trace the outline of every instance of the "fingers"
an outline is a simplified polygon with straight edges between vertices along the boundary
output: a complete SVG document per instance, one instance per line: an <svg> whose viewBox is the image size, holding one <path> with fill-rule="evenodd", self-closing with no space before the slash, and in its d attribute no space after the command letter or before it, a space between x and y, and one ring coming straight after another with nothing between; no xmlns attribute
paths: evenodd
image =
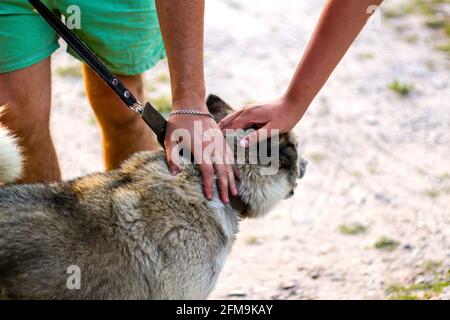
<svg viewBox="0 0 450 320"><path fill-rule="evenodd" d="M200 170L201 172L203 183L203 190L205 195L208 200L212 200L214 180L214 174L215 172L214 167L212 164L208 164L204 162L203 163L199 165Z"/></svg>
<svg viewBox="0 0 450 320"><path fill-rule="evenodd" d="M239 129L243 129L251 127L254 123L253 118L254 120L255 116L247 112L240 112L238 115L229 121L222 127L219 127L223 130L226 129L230 129L234 130Z"/></svg>
<svg viewBox="0 0 450 320"><path fill-rule="evenodd" d="M215 164L214 166L215 168L218 180L218 185L220 197L222 201L225 205L229 203L229 196L228 189L229 185L228 176L228 170L226 165L224 164Z"/></svg>
<svg viewBox="0 0 450 320"><path fill-rule="evenodd" d="M235 177L235 166L228 165L230 166L227 167L228 175L228 179L229 189L230 193L234 196L237 196L238 194Z"/></svg>
<svg viewBox="0 0 450 320"><path fill-rule="evenodd" d="M238 179L240 178L235 161L234 160L234 153L228 143L226 145L226 162L228 171L229 189L231 193L233 196L237 196L238 192L236 182L236 178Z"/></svg>
<svg viewBox="0 0 450 320"><path fill-rule="evenodd" d="M224 118L218 123L219 128L222 129L227 128L228 125L236 118L241 114L242 110L240 110L228 115Z"/></svg>
<svg viewBox="0 0 450 320"><path fill-rule="evenodd" d="M170 139L166 139L164 142L166 154L167 161L169 168L169 169L173 175L179 174L179 170L180 156L179 154L182 146L175 141L171 141Z"/></svg>
<svg viewBox="0 0 450 320"><path fill-rule="evenodd" d="M265 126L257 130L252 132L241 139L240 144L242 147L247 148L255 145L262 141L267 139L273 135L277 133L277 131L276 130L272 130L269 125L265 125Z"/></svg>

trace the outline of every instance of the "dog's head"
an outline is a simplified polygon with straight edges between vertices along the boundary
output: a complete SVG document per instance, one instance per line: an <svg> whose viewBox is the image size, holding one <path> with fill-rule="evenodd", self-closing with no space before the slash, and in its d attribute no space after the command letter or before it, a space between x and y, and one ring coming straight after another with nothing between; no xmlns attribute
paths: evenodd
<svg viewBox="0 0 450 320"><path fill-rule="evenodd" d="M247 206L247 210L242 215L246 217L257 217L262 216L272 209L278 202L292 196L297 185L297 180L303 177L306 169L307 162L299 156L297 143L294 132L284 133L261 142L256 146L248 148L244 148L240 145L239 140L255 128L246 128L246 130L239 130L232 132L226 132L227 141L234 150L235 158L240 176L239 196L242 202ZM221 120L227 115L233 112L232 108L217 96L210 95L207 100L207 104L209 111L214 117L217 122Z"/></svg>

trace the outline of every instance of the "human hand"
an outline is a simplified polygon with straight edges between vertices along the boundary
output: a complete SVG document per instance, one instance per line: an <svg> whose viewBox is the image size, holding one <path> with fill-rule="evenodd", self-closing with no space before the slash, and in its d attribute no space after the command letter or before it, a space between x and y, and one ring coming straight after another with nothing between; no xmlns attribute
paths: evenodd
<svg viewBox="0 0 450 320"><path fill-rule="evenodd" d="M169 117L165 140L165 144L167 160L172 174L179 173L180 151L183 148L191 153L199 167L202 176L204 193L207 199L211 201L214 185L214 174L218 179L218 185L220 197L223 203L229 203L229 192L236 197L238 193L235 180L238 175L234 165L234 156L230 148L218 126L214 120L206 116L196 115L177 114ZM206 105L202 111L207 112Z"/></svg>
<svg viewBox="0 0 450 320"><path fill-rule="evenodd" d="M273 130L279 130L275 132L283 133L287 132L293 128L301 118L302 114L301 109L297 105L289 101L289 99L282 97L280 99L266 103L247 106L229 115L219 122L219 126L223 131L227 129L245 129L253 126L257 127L257 130L252 132L243 138L240 143L242 147L248 147L253 145L262 140L266 139L272 135ZM261 133L265 130L264 134Z"/></svg>

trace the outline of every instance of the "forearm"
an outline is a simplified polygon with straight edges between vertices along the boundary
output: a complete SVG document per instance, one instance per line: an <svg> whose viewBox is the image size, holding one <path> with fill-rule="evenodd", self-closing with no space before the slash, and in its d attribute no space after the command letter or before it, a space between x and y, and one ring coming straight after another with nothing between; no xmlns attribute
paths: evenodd
<svg viewBox="0 0 450 320"><path fill-rule="evenodd" d="M345 54L370 17L370 13L367 12L368 6L381 4L382 0L328 0L313 34L286 93L286 97L292 105L298 108L301 117L317 94L323 86L339 62Z"/></svg>
<svg viewBox="0 0 450 320"><path fill-rule="evenodd" d="M182 0L156 0L159 21L168 59L171 81L173 104L174 109L189 107L199 109L205 109L205 100L204 67L203 56L204 28L204 0L194 0L190 1Z"/></svg>

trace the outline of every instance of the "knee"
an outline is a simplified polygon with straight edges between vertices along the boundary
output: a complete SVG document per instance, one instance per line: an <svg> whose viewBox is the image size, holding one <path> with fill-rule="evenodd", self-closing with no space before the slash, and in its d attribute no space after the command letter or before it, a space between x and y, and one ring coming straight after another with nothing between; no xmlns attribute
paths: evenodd
<svg viewBox="0 0 450 320"><path fill-rule="evenodd" d="M2 101L0 112L0 123L5 126L15 134L22 138L28 139L34 136L41 136L44 134L49 133L50 106L45 106L44 103L40 104L39 101L34 101L27 97L22 97L15 95L17 96L10 97L4 102Z"/></svg>

